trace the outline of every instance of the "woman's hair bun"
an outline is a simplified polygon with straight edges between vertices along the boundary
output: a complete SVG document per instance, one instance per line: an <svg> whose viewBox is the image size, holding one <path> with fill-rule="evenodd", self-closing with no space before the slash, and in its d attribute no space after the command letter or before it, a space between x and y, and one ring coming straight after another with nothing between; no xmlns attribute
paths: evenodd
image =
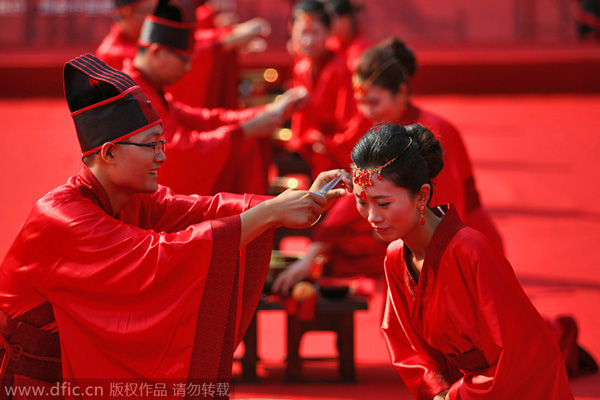
<svg viewBox="0 0 600 400"><path fill-rule="evenodd" d="M441 145L430 130L421 125L414 124L406 126L407 133L414 141L418 143L422 157L424 158L427 164L429 179L434 179L441 171L443 167L443 150Z"/></svg>

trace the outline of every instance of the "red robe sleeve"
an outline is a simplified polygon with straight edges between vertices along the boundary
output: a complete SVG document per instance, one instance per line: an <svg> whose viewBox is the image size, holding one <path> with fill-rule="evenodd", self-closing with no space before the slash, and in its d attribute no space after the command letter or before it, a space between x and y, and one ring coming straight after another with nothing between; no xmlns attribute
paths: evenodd
<svg viewBox="0 0 600 400"><path fill-rule="evenodd" d="M573 399L567 378L564 363L556 340L545 322L524 292L507 260L476 233L466 229L458 232L456 242L471 242L469 247L458 244L450 250L459 267L463 278L473 290L469 295L474 303L476 328L480 334L478 341L490 366L485 369L467 374L451 386L450 399L483 399L532 398ZM532 335L532 340L527 340L528 335Z"/></svg>
<svg viewBox="0 0 600 400"><path fill-rule="evenodd" d="M180 102L175 99L168 92L165 96L168 103L171 113L178 123L188 128L203 132L210 131L222 126L230 124L237 124L248 120L252 118L258 113L264 110L264 106L249 108L241 110L234 110L219 108L211 109L200 107L193 107Z"/></svg>

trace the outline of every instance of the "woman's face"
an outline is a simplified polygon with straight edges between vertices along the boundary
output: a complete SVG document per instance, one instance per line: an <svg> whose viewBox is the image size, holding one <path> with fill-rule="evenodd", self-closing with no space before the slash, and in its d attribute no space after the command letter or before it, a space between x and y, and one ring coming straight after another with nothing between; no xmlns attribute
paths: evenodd
<svg viewBox="0 0 600 400"><path fill-rule="evenodd" d="M363 94L355 93L355 98L360 111L364 115L376 123L383 122L399 122L405 111L408 100L404 84L395 95L389 90L380 86L371 85L367 87L363 87Z"/></svg>
<svg viewBox="0 0 600 400"><path fill-rule="evenodd" d="M317 59L325 53L326 49L325 45L330 32L325 25L317 19L309 16L298 16L292 25L291 42L293 50L299 55L308 57L312 59Z"/></svg>
<svg viewBox="0 0 600 400"><path fill-rule="evenodd" d="M354 186L354 193L356 200L357 208L361 216L369 222L379 237L383 240L388 242L407 237L419 225L420 215L418 207L418 194L413 194L408 189L397 186L385 178L380 180L375 173L372 178L373 185L366 187L364 200L360 198L363 191L361 186L355 183Z"/></svg>

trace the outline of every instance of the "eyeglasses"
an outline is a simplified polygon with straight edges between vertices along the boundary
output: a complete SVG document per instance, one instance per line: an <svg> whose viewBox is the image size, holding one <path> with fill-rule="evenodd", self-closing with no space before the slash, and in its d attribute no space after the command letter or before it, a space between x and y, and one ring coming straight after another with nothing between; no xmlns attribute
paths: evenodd
<svg viewBox="0 0 600 400"><path fill-rule="evenodd" d="M161 140L157 142L145 143L123 142L118 142L114 144L123 145L133 145L141 147L148 147L152 148L152 149L155 154L159 154L160 152L164 152L165 148L166 141L165 140Z"/></svg>

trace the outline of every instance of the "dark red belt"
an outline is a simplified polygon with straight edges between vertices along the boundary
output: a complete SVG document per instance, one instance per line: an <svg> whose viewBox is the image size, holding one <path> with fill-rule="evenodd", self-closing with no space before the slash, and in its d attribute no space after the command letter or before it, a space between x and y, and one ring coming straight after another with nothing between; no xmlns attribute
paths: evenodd
<svg viewBox="0 0 600 400"><path fill-rule="evenodd" d="M2 360L0 368L0 376L17 374L49 382L57 382L62 381L62 371L60 343L58 333L49 332L23 321L28 318L13 319L0 311L0 356ZM50 307L49 303L45 303L44 308Z"/></svg>
<svg viewBox="0 0 600 400"><path fill-rule="evenodd" d="M475 348L465 353L458 355L449 355L449 359L453 364L457 366L460 371L466 374L472 372L488 368L490 366L486 359L482 350Z"/></svg>

